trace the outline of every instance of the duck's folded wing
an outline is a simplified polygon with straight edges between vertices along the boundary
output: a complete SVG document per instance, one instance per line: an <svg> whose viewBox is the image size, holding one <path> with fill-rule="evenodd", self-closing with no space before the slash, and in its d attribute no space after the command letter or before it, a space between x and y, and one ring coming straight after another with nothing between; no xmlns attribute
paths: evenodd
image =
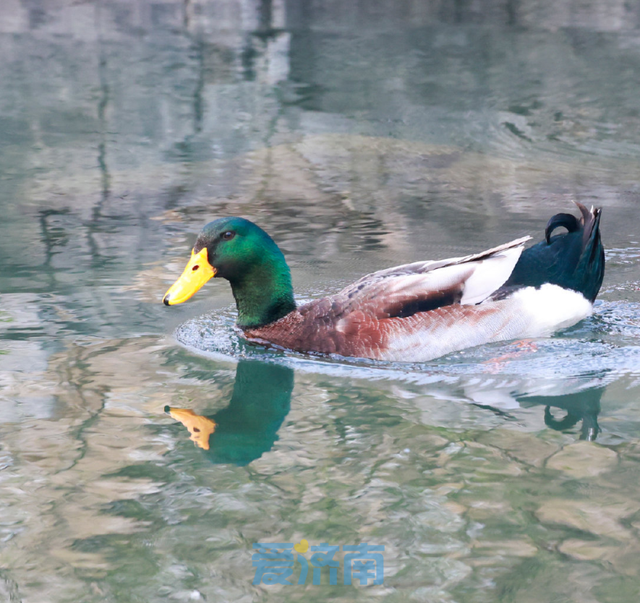
<svg viewBox="0 0 640 603"><path fill-rule="evenodd" d="M343 317L347 318L350 313L360 311L369 317L379 319L405 317L455 303L470 305L481 303L505 283L513 270L529 237L525 237L478 254L463 257L431 262L416 262L367 275L340 292L335 298L341 308Z"/></svg>

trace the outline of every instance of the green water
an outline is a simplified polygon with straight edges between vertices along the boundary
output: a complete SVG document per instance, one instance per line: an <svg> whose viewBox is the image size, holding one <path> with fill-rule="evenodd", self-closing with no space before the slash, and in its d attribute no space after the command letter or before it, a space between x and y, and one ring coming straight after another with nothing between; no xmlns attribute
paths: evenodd
<svg viewBox="0 0 640 603"><path fill-rule="evenodd" d="M225 1L95 2L9 0L0 4L0 558L0 600L25 603L199 601L422 601L430 603L635 602L640 596L640 266L640 13L633 2L429 2ZM469 254L529 233L539 240L550 215L571 210L571 198L601 207L608 270L593 317L549 339L484 346L421 365L324 360L251 347L236 338L231 291L225 282L211 282L189 303L167 309L160 298L183 268L201 225L222 215L240 215L261 223L286 253L300 301L331 293L367 272L405 262ZM334 587L324 567L320 585L283 585L254 585L254 542L299 543L339 545L367 544L384 546L384 584L344 586L341 562ZM188 429L163 411L165 407L188 409L218 424L205 449L193 445Z"/></svg>

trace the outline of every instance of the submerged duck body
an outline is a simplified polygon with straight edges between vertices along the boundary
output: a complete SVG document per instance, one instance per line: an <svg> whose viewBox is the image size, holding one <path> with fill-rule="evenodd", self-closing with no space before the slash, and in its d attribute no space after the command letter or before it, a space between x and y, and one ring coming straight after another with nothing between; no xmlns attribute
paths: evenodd
<svg viewBox="0 0 640 603"><path fill-rule="evenodd" d="M461 349L492 342L549 335L559 329L568 327L589 316L604 275L604 254L599 231L600 211L577 204L581 215L557 214L548 223L543 241L525 250L526 237L474 255L437 261L416 262L369 274L336 294L296 307L288 268L281 252L271 238L255 224L240 218L224 218L208 224L199 236L184 273L165 295L164 304L171 305L185 301L213 276L226 278L230 282L238 309L238 325L248 341L296 351L393 361L427 361ZM564 227L567 232L552 235L558 227Z"/></svg>

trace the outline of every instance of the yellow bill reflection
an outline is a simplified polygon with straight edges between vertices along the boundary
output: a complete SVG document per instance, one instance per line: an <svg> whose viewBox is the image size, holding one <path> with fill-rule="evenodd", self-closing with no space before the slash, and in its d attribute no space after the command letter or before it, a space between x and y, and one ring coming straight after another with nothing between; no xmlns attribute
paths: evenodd
<svg viewBox="0 0 640 603"><path fill-rule="evenodd" d="M205 450L209 450L209 439L216 427L216 423L209 418L195 414L191 409L172 408L166 405L165 411L173 418L181 422L190 431L190 439L199 447Z"/></svg>

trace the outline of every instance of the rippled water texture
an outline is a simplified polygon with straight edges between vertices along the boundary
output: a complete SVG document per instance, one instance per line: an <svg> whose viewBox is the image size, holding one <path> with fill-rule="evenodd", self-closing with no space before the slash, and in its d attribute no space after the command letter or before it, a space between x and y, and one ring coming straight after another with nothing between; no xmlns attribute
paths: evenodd
<svg viewBox="0 0 640 603"><path fill-rule="evenodd" d="M423 601L429 603L630 603L640 599L640 265L640 8L624 0L412 1L242 0L129 1L3 0L0 4L0 580L0 600L25 603L199 601ZM231 292L226 282L211 282L188 304L167 309L159 300L180 273L201 225L222 215L241 215L259 222L283 247L300 301L331 293L367 272L405 262L469 254L529 233L539 240L550 215L571 210L571 199L603 207L602 231L607 253L607 275L592 317L552 338L483 346L420 365L379 363L299 355L249 346L236 336ZM324 567L320 584L277 585L253 584L255 542L299 543L304 538L312 545L384 545L384 584L344 586L341 562L335 586Z"/></svg>

